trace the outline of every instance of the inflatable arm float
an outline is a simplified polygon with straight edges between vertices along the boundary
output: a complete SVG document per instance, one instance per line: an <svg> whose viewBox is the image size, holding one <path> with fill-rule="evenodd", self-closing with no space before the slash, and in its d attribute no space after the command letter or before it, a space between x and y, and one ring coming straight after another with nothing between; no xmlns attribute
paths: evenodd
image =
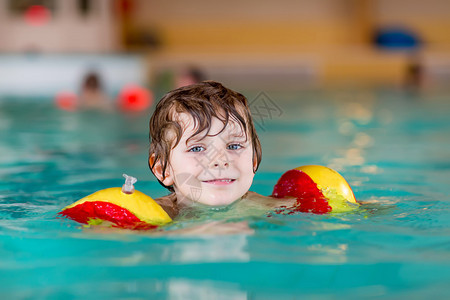
<svg viewBox="0 0 450 300"><path fill-rule="evenodd" d="M64 208L59 214L80 223L91 225L98 225L106 221L111 223L112 227L117 227L131 229L151 229L163 225L172 221L168 214L163 209L163 208L150 197L141 192L135 190L133 185L137 180L136 178L123 174L126 179L122 188L117 187L101 190L87 196Z"/></svg>
<svg viewBox="0 0 450 300"><path fill-rule="evenodd" d="M297 202L293 210L296 211L322 214L332 212L344 212L353 210L359 206L356 200L352 190L346 180L337 172L327 167L316 165L306 165L288 171L283 174L274 187L272 196L276 198L291 197L297 198Z"/></svg>

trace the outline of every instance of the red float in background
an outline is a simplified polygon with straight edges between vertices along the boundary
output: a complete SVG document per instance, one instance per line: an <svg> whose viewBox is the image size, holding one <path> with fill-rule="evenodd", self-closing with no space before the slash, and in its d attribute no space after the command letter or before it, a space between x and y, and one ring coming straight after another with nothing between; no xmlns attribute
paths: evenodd
<svg viewBox="0 0 450 300"><path fill-rule="evenodd" d="M51 15L50 11L47 7L40 5L32 5L25 11L24 18L26 22L26 23L32 26L39 26L44 25L49 22L50 18L51 20Z"/></svg>
<svg viewBox="0 0 450 300"><path fill-rule="evenodd" d="M59 108L63 110L70 111L76 111L78 107L78 99L76 94L71 92L61 92L56 95L55 100L55 105Z"/></svg>
<svg viewBox="0 0 450 300"><path fill-rule="evenodd" d="M135 111L133 112L142 111L148 109L151 105L153 101L153 94L148 89L135 85L128 85L123 88L119 94L118 103L119 108L123 111Z"/></svg>

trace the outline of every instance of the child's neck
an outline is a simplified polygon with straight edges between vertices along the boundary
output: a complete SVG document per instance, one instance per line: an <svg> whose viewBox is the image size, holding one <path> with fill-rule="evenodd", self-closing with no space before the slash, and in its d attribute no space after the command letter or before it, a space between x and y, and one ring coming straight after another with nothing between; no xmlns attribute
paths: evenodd
<svg viewBox="0 0 450 300"><path fill-rule="evenodd" d="M244 199L246 194L245 195L229 204L225 205L219 205L217 206L204 204L196 201L194 201L186 197L177 197L177 205L180 210L190 208L206 209L213 210L221 210L226 209L231 206L232 206L237 203L241 201L240 200Z"/></svg>

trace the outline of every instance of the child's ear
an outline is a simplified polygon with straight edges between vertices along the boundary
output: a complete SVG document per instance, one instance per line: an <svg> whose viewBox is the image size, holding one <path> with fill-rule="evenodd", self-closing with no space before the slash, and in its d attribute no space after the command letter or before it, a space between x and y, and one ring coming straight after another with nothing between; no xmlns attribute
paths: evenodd
<svg viewBox="0 0 450 300"><path fill-rule="evenodd" d="M163 174L161 162L159 159L155 164L155 154L152 154L149 158L149 165L153 173L157 178L160 181L166 186L170 186L174 183L171 172L170 173L170 168L166 168L164 176Z"/></svg>
<svg viewBox="0 0 450 300"><path fill-rule="evenodd" d="M253 157L253 172L256 173L257 165L257 158L255 154Z"/></svg>

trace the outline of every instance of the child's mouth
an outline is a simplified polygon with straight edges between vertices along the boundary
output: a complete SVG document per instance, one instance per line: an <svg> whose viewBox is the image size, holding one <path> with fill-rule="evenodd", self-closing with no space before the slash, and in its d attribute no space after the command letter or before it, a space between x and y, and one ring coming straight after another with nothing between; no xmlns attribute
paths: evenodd
<svg viewBox="0 0 450 300"><path fill-rule="evenodd" d="M216 179L203 181L203 182L216 185L227 185L232 183L236 180L235 179L225 178L221 179Z"/></svg>

